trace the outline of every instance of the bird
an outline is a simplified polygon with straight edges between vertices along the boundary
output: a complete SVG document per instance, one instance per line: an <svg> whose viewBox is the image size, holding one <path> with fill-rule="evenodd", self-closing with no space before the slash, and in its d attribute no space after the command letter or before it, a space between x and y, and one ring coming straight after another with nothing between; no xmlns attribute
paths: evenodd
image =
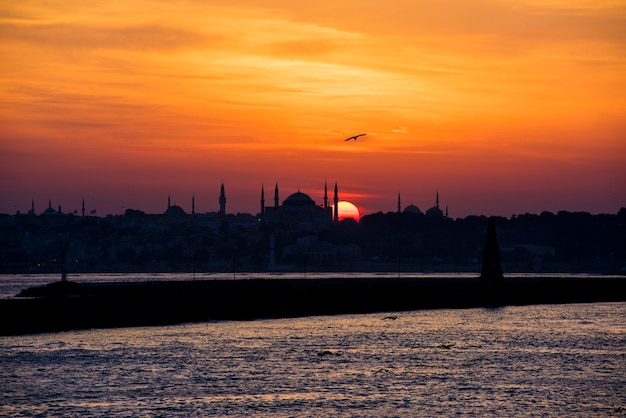
<svg viewBox="0 0 626 418"><path fill-rule="evenodd" d="M350 137L344 140L347 141L354 139L354 141L356 141L358 137L366 135L367 134L361 134L357 135Z"/></svg>

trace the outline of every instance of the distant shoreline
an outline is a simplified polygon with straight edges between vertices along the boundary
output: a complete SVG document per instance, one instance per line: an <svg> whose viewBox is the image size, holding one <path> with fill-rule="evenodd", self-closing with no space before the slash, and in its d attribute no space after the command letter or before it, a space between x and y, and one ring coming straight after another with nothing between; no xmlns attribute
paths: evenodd
<svg viewBox="0 0 626 418"><path fill-rule="evenodd" d="M626 301L626 276L554 277L548 275L541 277L506 277L500 286L487 286L477 278L426 277L410 278L370 277L289 279L201 280L90 283L56 282L24 290L18 298L0 300L0 314L4 319L0 324L0 335L14 335L82 329L164 325L217 320L244 320L306 316L402 311L429 309L491 307L523 305Z"/></svg>

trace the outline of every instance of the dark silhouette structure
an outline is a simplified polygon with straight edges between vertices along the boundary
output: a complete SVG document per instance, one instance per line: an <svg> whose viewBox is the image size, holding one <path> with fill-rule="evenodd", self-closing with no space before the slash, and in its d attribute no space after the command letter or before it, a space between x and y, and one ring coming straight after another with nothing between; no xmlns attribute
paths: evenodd
<svg viewBox="0 0 626 418"><path fill-rule="evenodd" d="M425 215L429 217L433 217L440 218L444 217L444 213L440 208L439 201L439 195L438 190L436 194L435 206L434 206L426 211ZM446 215L445 217L447 217L447 206L446 209Z"/></svg>
<svg viewBox="0 0 626 418"><path fill-rule="evenodd" d="M333 220L336 224L339 220L338 214L339 204L338 191L337 182L335 182L334 193L334 200L333 198L334 204L334 210Z"/></svg>
<svg viewBox="0 0 626 418"><path fill-rule="evenodd" d="M493 217L488 218L486 242L483 251L482 265L480 277L483 283L490 287L502 285L503 280L503 274L500 257L500 252L496 237L495 222L495 218Z"/></svg>
<svg viewBox="0 0 626 418"><path fill-rule="evenodd" d="M220 208L218 214L224 216L226 213L226 199L223 181L222 182L220 190L219 203Z"/></svg>
<svg viewBox="0 0 626 418"><path fill-rule="evenodd" d="M173 206L171 203L171 199L169 195L168 196L168 203L166 211L164 213L165 216L170 217L181 217L186 215L186 213L183 208L175 204Z"/></svg>
<svg viewBox="0 0 626 418"><path fill-rule="evenodd" d="M262 183L261 192L261 197L260 201L261 207L260 214L261 216L265 215L265 202L264 191L264 187Z"/></svg>
<svg viewBox="0 0 626 418"><path fill-rule="evenodd" d="M275 184L274 205L268 204L261 184L261 214L198 212L193 195L189 214L166 194L167 211L151 215L136 209L126 209L125 214L117 216L95 216L85 200L85 215L81 216L82 202L78 200L77 209L59 213L49 200L42 213L36 213L34 200L30 202L28 213L0 214L0 273L59 273L64 267L69 273L108 272L191 272L193 265L202 272L232 271L233 254L237 254L237 270L242 271L267 271L270 249L270 236L274 235L276 264L288 270L301 272L305 257L308 271L345 272L475 272L486 280L500 277L500 270L507 270L506 285L515 273L587 273L610 275L626 275L626 207L613 214L592 214L584 212L567 212L513 215L509 218L495 217L499 236L490 236L491 252L486 251L483 263L488 217L474 215L454 219L444 216L428 216L414 205L396 207L398 194L392 193L393 212L377 212L362 216L360 220L334 222L332 206L339 203L338 189L333 197L333 186L324 181L321 206L299 190L281 205ZM222 193L218 182L217 197Z"/></svg>
<svg viewBox="0 0 626 418"><path fill-rule="evenodd" d="M292 232L297 231L313 231L322 230L329 227L332 217L331 213L332 208L327 206L328 202L327 188L325 183L324 196L324 206L319 206L306 194L299 190L286 198L280 206L278 203L278 186L276 183L275 190L275 207L265 207L264 202L264 189L261 190L261 208L262 212L259 216L265 227L270 226L270 228L278 227L280 229ZM337 198L337 187L335 190L335 198Z"/></svg>
<svg viewBox="0 0 626 418"><path fill-rule="evenodd" d="M264 318L282 318L304 316L407 311L421 309L452 309L515 305L625 301L626 297L623 291L626 281L626 277L612 278L597 277L579 278L546 277L510 278L495 292L486 291L479 281L448 277L412 278L365 277L309 279L305 278L226 280L123 282L96 283L56 282L43 286L25 289L13 299L0 299L0 335L14 335L75 329L162 325L213 320L246 320ZM442 344L440 349L450 349L452 344ZM384 319L394 320L395 313Z"/></svg>

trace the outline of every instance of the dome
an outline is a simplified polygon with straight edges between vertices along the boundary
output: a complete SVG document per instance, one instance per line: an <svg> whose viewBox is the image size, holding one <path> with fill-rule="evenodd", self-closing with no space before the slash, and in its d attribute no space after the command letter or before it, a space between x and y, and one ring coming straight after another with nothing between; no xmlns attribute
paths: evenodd
<svg viewBox="0 0 626 418"><path fill-rule="evenodd" d="M165 211L165 215L172 216L179 216L184 215L186 214L184 210L181 206L176 205L172 205Z"/></svg>
<svg viewBox="0 0 626 418"><path fill-rule="evenodd" d="M283 202L283 206L299 206L297 207L306 206L314 206L315 202L306 194L299 191L293 194L292 194L286 198Z"/></svg>
<svg viewBox="0 0 626 418"><path fill-rule="evenodd" d="M419 215L421 215L423 214L421 210L416 206L412 204L405 208L403 212L407 213L411 213Z"/></svg>
<svg viewBox="0 0 626 418"><path fill-rule="evenodd" d="M439 207L435 206L426 211L426 216L433 217L443 217L443 212Z"/></svg>

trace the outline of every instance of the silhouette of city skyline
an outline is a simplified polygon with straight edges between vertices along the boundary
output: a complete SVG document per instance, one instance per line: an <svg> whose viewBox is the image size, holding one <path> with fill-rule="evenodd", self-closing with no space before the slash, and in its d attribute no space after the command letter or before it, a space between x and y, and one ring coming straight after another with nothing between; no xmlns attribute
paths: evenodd
<svg viewBox="0 0 626 418"><path fill-rule="evenodd" d="M172 193L167 194L167 203L162 214L175 215L193 215L215 213L223 215L249 212L228 212L227 207L226 187L222 179L217 197L217 209L198 213L196 209L196 194L191 194L189 212L176 201L172 201ZM424 212L412 202L402 209L401 202L401 192L397 196L397 213L404 211L434 217L448 217L448 205L445 206L445 212L440 208L439 195L440 190L436 189L434 205ZM68 211L64 211L62 205L58 205L56 209L52 204L52 198L48 198L48 206L38 215L51 215L66 214L86 216L91 215L101 215L96 208L86 209L86 200L82 197L81 208ZM323 203L319 204L312 199L309 194L301 192L299 187L295 193L290 194L287 198L297 199L298 194L304 195L317 206L326 209L330 209L333 217L333 209L339 201L338 192L338 183L335 182L333 204L328 204L328 194L327 185L325 181L323 192ZM274 193L273 206L266 206L264 184L261 183L259 211L248 214L260 216L266 215L266 208L271 212L276 208L280 207L279 185L276 181ZM26 213L32 215L37 215L36 203L33 197L30 208ZM124 208L124 212L128 210L136 210L150 214L160 214L159 212L155 213L147 212L142 207ZM350 202L356 206L360 210L358 203ZM18 209L15 214L22 214ZM371 213L384 210L382 208Z"/></svg>

